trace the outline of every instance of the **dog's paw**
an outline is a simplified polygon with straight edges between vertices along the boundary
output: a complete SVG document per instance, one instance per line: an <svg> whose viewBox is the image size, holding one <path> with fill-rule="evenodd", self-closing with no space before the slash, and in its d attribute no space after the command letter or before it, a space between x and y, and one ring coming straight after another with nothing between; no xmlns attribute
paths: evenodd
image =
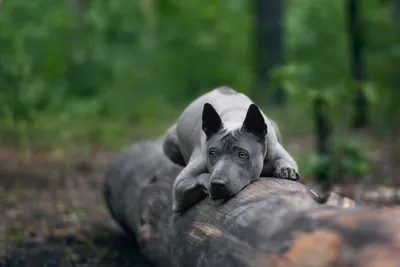
<svg viewBox="0 0 400 267"><path fill-rule="evenodd" d="M296 170L292 168L283 167L276 170L273 175L274 177L279 178L285 179L296 180L300 179L300 177Z"/></svg>
<svg viewBox="0 0 400 267"><path fill-rule="evenodd" d="M203 192L205 195L209 195L209 186L210 174L208 173L202 173L202 174L198 176L198 186L200 186L201 187Z"/></svg>

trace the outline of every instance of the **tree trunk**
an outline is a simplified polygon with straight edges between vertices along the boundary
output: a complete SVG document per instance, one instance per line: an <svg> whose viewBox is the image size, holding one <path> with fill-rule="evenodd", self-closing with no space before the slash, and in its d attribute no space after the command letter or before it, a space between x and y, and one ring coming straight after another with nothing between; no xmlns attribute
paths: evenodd
<svg viewBox="0 0 400 267"><path fill-rule="evenodd" d="M355 111L354 116L352 122L352 127L355 129L360 129L365 127L368 123L368 102L365 94L362 87L362 84L365 78L364 62L363 57L363 51L364 41L362 37L361 21L360 16L360 5L358 0L347 0L348 20L348 27L350 42L350 51L351 67L353 75L353 80L355 84L356 95L354 105Z"/></svg>
<svg viewBox="0 0 400 267"><path fill-rule="evenodd" d="M71 11L74 17L74 30L71 35L71 38L73 38L73 48L70 62L67 71L67 78L69 93L74 96L78 95L86 97L92 96L94 92L94 88L91 82L91 75L90 70L88 64L87 51L85 45L85 31L84 18L86 7L86 2L83 0L70 0Z"/></svg>
<svg viewBox="0 0 400 267"><path fill-rule="evenodd" d="M318 205L309 194L306 186L296 182L282 179L262 178L246 187L234 197L225 203L207 198L195 205L180 216L173 213L171 207L172 184L181 168L171 162L163 155L161 141L144 141L134 145L119 156L107 173L104 189L104 196L111 215L127 231L134 234L144 254L157 265L168 267L219 267L223 266L236 267L269 267L276 266L339 267L366 266L371 267L400 266L400 221L392 219L400 217L400 209L391 209L379 210L358 206L355 202L332 195L326 205ZM342 210L343 206L353 206L348 210Z"/></svg>
<svg viewBox="0 0 400 267"><path fill-rule="evenodd" d="M315 128L316 142L317 153L323 161L323 165L319 166L319 167L315 175L316 179L315 183L312 189L318 196L316 196L315 200L321 203L323 203L328 200L331 191L333 187L332 178L332 161L328 160L332 153L332 127L327 109L329 105L323 96L316 96L313 101L313 111Z"/></svg>
<svg viewBox="0 0 400 267"><path fill-rule="evenodd" d="M283 29L284 1L282 0L255 0L254 8L255 16L255 42L256 80L256 93L257 97L265 96L265 91L268 87L271 88L270 84L272 72L282 63L283 47ZM285 101L285 97L283 89L279 87L273 95L272 98L274 104L283 105Z"/></svg>
<svg viewBox="0 0 400 267"><path fill-rule="evenodd" d="M391 89L391 96L390 107L390 112L394 112L398 115L398 100L400 96L399 92L400 84L400 69L398 66L400 63L400 59L398 55L397 58L394 58L395 64L393 64L392 72L393 74ZM400 41L400 0L391 0L392 4L394 20L395 23L394 28L394 34L395 36L394 41L394 45L399 45ZM398 128L397 123L400 116L394 116L394 113L389 113L389 116L395 121L391 123L395 125L393 135L398 139Z"/></svg>
<svg viewBox="0 0 400 267"><path fill-rule="evenodd" d="M319 96L314 99L314 111L313 109L316 137L316 145L318 153L325 155L329 155L332 151L332 127L328 113L327 109L328 105L326 101L322 96Z"/></svg>

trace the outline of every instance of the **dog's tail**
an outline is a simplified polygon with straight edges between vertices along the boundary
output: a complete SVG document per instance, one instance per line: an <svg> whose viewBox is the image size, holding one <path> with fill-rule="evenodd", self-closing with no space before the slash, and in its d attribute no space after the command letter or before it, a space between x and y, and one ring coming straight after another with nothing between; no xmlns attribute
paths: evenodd
<svg viewBox="0 0 400 267"><path fill-rule="evenodd" d="M186 163L180 149L176 131L177 124L175 122L167 131L167 132L163 138L163 142L162 147L164 154L174 163L178 165L183 167L186 166Z"/></svg>

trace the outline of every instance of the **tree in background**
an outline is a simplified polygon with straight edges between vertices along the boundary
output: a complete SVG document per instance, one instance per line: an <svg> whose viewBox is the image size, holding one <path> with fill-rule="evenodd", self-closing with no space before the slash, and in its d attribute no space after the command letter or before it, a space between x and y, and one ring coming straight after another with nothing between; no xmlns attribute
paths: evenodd
<svg viewBox="0 0 400 267"><path fill-rule="evenodd" d="M360 16L360 4L358 0L347 0L348 24L348 28L350 44L350 54L351 66L353 78L353 84L355 84L356 95L354 103L354 110L355 108L354 116L352 122L352 127L356 129L364 128L368 123L368 105L367 98L363 89L363 83L365 79L364 61L363 56L363 51L364 41L362 35L362 30Z"/></svg>
<svg viewBox="0 0 400 267"><path fill-rule="evenodd" d="M270 84L275 68L279 67L282 63L284 47L283 36L284 9L285 1L281 0L255 0L254 9L255 18L254 22L255 34L255 69L256 75L255 79L256 89L256 96L264 96L266 88L273 88ZM285 96L283 88L278 84L278 88L274 88L271 102L278 105L283 105L285 101Z"/></svg>
<svg viewBox="0 0 400 267"><path fill-rule="evenodd" d="M317 195L316 200L322 203L328 199L330 191L332 190L333 165L331 160L333 151L333 143L332 136L333 132L332 125L329 114L329 106L325 98L322 94L315 95L312 102L313 108L312 107L314 125L316 138L316 151L320 162L315 170L315 182L312 188Z"/></svg>
<svg viewBox="0 0 400 267"><path fill-rule="evenodd" d="M392 139L396 142L400 138L399 134L399 127L398 122L400 118L399 104L398 100L400 96L399 88L400 88L400 46L393 46L391 50L394 51L391 53L393 60L391 71L390 84L388 89L389 93L388 110L388 115L391 120L391 126L390 124L391 131L391 135ZM394 22L392 26L393 30L394 38L393 38L395 42L400 43L400 0L390 0L389 3L391 7L393 16L393 20Z"/></svg>
<svg viewBox="0 0 400 267"><path fill-rule="evenodd" d="M395 24L394 27L394 31L396 38L394 39L400 41L400 0L392 0L392 4L394 19ZM400 72L400 67L396 68L394 68L393 83L393 90L397 92L400 87L400 76L399 78ZM397 63L399 63L400 65L400 53L398 53L397 58Z"/></svg>

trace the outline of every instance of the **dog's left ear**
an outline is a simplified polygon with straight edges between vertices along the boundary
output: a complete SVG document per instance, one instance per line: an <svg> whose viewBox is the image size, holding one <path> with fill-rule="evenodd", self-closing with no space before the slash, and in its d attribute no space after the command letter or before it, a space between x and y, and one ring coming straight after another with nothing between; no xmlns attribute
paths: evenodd
<svg viewBox="0 0 400 267"><path fill-rule="evenodd" d="M222 127L222 121L219 115L212 105L208 103L205 103L203 107L202 118L202 128L208 139L210 137L219 131Z"/></svg>
<svg viewBox="0 0 400 267"><path fill-rule="evenodd" d="M248 109L247 113L242 126L242 129L255 135L260 138L264 138L267 133L267 126L259 108L255 104L251 104Z"/></svg>

